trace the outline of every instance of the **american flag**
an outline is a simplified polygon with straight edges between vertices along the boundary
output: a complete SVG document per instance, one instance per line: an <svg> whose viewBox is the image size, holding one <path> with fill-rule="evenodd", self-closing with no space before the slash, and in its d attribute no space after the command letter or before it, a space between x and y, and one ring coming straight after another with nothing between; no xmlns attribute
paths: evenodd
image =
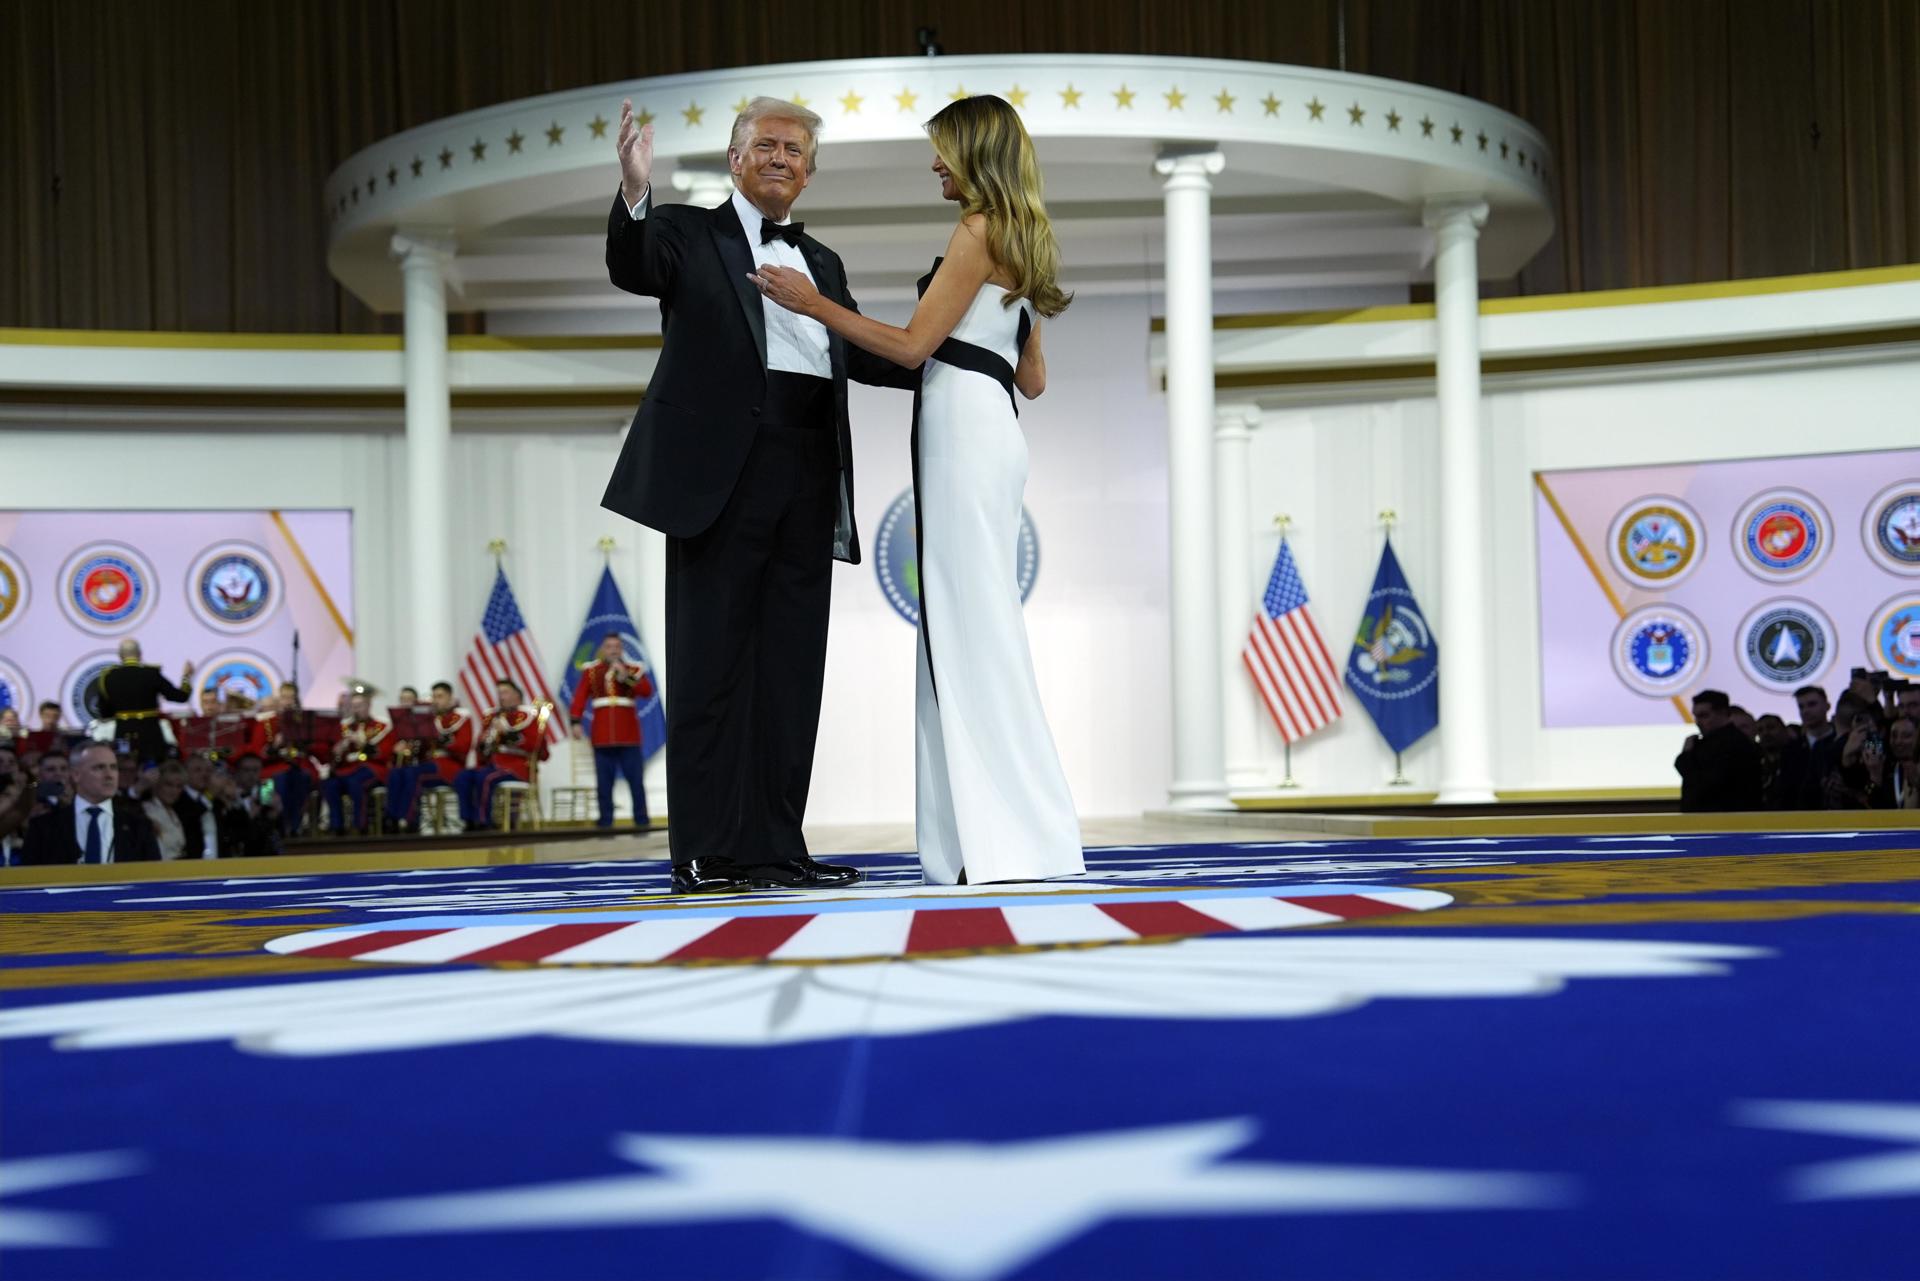
<svg viewBox="0 0 1920 1281"><path fill-rule="evenodd" d="M1341 679L1308 609L1308 597L1287 542L1283 539L1262 603L1243 651L1243 660L1284 741L1293 742L1338 719L1342 711L1337 691Z"/></svg>
<svg viewBox="0 0 1920 1281"><path fill-rule="evenodd" d="M495 704L495 682L501 678L513 679L531 703L554 702L552 692L542 673L544 668L502 567L498 569L481 625L461 667L460 680L469 705L481 714ZM558 741L561 716L548 717L545 732L551 741Z"/></svg>

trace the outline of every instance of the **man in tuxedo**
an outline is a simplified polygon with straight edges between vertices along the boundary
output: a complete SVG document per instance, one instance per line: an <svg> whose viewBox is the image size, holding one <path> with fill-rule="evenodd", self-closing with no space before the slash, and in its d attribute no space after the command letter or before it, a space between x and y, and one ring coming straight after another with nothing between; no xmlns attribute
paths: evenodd
<svg viewBox="0 0 1920 1281"><path fill-rule="evenodd" d="M1674 765L1681 778L1681 812L1741 812L1761 809L1761 760L1758 746L1732 722L1730 700L1723 691L1702 690L1694 695L1692 709L1698 732L1686 740Z"/></svg>
<svg viewBox="0 0 1920 1281"><path fill-rule="evenodd" d="M817 323L765 301L748 276L765 264L805 272L823 294L855 309L840 259L788 216L813 174L819 117L796 104L761 97L736 117L728 153L735 194L716 209L652 203L652 131L623 103L618 141L622 185L610 212L606 256L610 278L620 289L660 299L664 330L661 356L608 485L603 506L667 534L667 765L673 883L680 892L850 885L858 871L813 862L801 836L821 704L833 559L859 562L846 380L911 388L919 375L848 345Z"/></svg>
<svg viewBox="0 0 1920 1281"><path fill-rule="evenodd" d="M74 749L70 757L73 798L33 818L27 826L20 861L27 865L153 861L160 859L156 836L139 803L117 795L118 763L112 746L90 741Z"/></svg>

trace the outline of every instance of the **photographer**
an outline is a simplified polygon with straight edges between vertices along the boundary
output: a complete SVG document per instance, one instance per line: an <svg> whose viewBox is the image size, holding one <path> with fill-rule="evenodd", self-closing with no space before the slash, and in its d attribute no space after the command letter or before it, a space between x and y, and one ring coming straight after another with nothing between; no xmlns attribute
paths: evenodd
<svg viewBox="0 0 1920 1281"><path fill-rule="evenodd" d="M249 752L234 759L231 774L221 774L214 779L213 788L221 857L250 857L275 855L281 852L280 837L282 811L277 789L272 783L262 781L262 758Z"/></svg>
<svg viewBox="0 0 1920 1281"><path fill-rule="evenodd" d="M1877 705L1869 705L1855 714L1850 731L1840 754L1838 776L1840 804L1835 807L1849 809L1892 808L1892 782L1888 765L1887 719Z"/></svg>

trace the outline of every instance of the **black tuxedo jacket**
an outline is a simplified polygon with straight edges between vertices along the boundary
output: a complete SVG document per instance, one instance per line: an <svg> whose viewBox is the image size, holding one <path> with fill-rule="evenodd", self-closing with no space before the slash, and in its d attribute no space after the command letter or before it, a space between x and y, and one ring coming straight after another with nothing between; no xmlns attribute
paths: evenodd
<svg viewBox="0 0 1920 1281"><path fill-rule="evenodd" d="M162 698L178 702L190 699L190 691L175 686L165 678L158 666L140 663L121 663L102 672L97 681L98 691L98 714L104 717L131 712L156 710Z"/></svg>
<svg viewBox="0 0 1920 1281"><path fill-rule="evenodd" d="M67 802L31 819L26 829L21 858L22 865L75 864L81 862L83 851L76 833L73 806ZM156 861L160 856L156 836L139 803L117 794L106 805L111 807L114 835L113 862Z"/></svg>
<svg viewBox="0 0 1920 1281"><path fill-rule="evenodd" d="M763 299L748 277L754 270L753 251L731 200L715 208L649 204L645 219L633 219L622 194L616 193L608 227L606 259L611 281L623 290L660 299L664 334L661 356L603 497L603 506L673 537L692 538L711 526L726 505L750 451L766 395L767 340ZM840 466L839 514L835 532L834 558L856 563L861 559L854 519L854 480L846 394L847 380L912 389L918 385L919 370L908 370L847 343L828 332ZM805 234L800 247L821 294L855 311L840 257Z"/></svg>

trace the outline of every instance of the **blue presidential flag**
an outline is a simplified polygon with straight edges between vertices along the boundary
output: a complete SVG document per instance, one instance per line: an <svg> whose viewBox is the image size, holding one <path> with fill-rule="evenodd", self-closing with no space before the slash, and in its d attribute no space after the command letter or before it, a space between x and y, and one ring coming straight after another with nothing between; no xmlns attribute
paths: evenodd
<svg viewBox="0 0 1920 1281"><path fill-rule="evenodd" d="M1347 664L1346 682L1394 752L1401 752L1432 730L1438 722L1438 643L1405 578L1389 539L1386 543Z"/></svg>
<svg viewBox="0 0 1920 1281"><path fill-rule="evenodd" d="M584 668L593 662L602 638L610 631L621 635L626 659L643 665L652 673L652 666L609 567L603 567L603 572L587 614L580 636L560 684L558 700L563 709L569 705ZM649 758L663 746L666 738L666 725L658 677L655 673L654 693L641 700L639 708L644 754ZM585 723L590 732L593 711L591 707L586 710Z"/></svg>

